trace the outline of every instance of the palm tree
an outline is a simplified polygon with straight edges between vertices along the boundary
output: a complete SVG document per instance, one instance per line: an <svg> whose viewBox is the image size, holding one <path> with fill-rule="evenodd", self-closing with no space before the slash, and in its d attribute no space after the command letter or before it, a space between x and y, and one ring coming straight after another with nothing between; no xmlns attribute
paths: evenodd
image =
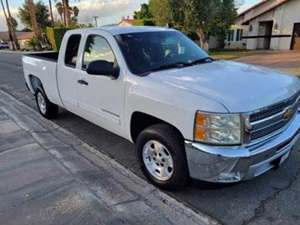
<svg viewBox="0 0 300 225"><path fill-rule="evenodd" d="M28 0L28 4L30 13L32 28L33 32L34 32L35 36L38 40L39 43L38 44L37 48L40 49L41 49L40 41L42 40L41 33L40 29L39 29L36 17L36 11L35 6L33 0Z"/></svg>
<svg viewBox="0 0 300 225"><path fill-rule="evenodd" d="M72 9L72 11L74 15L74 17L77 17L79 15L79 11L78 7L74 6Z"/></svg>
<svg viewBox="0 0 300 225"><path fill-rule="evenodd" d="M62 0L64 13L64 18L65 26L69 27L71 23L70 9L69 4L69 0Z"/></svg>
<svg viewBox="0 0 300 225"><path fill-rule="evenodd" d="M7 13L6 15L8 22L7 21L8 24L12 39L12 43L14 51L15 49L18 50L20 48L19 45L16 35L16 31L13 23L14 20L12 16L11 15L10 9L9 5L8 0L6 0L6 5ZM1 1L2 3L0 4L3 4L2 0ZM3 8L3 5L2 6Z"/></svg>
<svg viewBox="0 0 300 225"><path fill-rule="evenodd" d="M9 38L12 45L13 50L15 50L15 45L13 43L13 38L12 36L10 23L7 15L6 10L3 3L3 0L0 0L4 15L4 17L5 17L8 29Z"/></svg>
<svg viewBox="0 0 300 225"><path fill-rule="evenodd" d="M52 2L53 1L49 0L49 8L51 20L52 26L54 26L54 19L53 15Z"/></svg>
<svg viewBox="0 0 300 225"><path fill-rule="evenodd" d="M63 11L63 6L61 2L57 2L55 6L57 10L57 11L60 16L62 22L65 23L63 17L64 9Z"/></svg>

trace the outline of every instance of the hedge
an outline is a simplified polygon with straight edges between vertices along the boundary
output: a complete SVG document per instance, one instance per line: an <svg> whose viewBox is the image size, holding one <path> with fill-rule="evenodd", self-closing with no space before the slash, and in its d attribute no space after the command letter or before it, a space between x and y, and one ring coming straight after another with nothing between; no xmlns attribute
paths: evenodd
<svg viewBox="0 0 300 225"><path fill-rule="evenodd" d="M133 25L136 26L154 26L155 24L153 20L149 19L142 19L138 20L134 20Z"/></svg>
<svg viewBox="0 0 300 225"><path fill-rule="evenodd" d="M59 51L62 40L64 35L67 31L71 29L72 28L66 28L54 27L56 28L51 27L47 27L47 37L54 51Z"/></svg>

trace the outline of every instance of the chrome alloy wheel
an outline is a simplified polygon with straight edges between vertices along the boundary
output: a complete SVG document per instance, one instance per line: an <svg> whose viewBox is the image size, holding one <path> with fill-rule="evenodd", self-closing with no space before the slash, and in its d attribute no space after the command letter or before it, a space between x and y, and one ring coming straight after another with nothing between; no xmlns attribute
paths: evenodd
<svg viewBox="0 0 300 225"><path fill-rule="evenodd" d="M150 140L144 145L142 154L143 160L143 162L147 170L152 176L158 180L162 181L166 181L168 180L172 177L174 170L174 166L173 159L169 151L164 145L159 142L154 140Z"/></svg>
<svg viewBox="0 0 300 225"><path fill-rule="evenodd" d="M38 92L37 96L38 106L42 114L46 114L47 109L46 106L46 102L44 97L41 92Z"/></svg>

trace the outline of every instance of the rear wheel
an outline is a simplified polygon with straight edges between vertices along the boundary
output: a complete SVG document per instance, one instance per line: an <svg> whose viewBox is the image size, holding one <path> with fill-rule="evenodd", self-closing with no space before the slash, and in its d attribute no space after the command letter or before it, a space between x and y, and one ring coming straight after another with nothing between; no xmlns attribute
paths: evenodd
<svg viewBox="0 0 300 225"><path fill-rule="evenodd" d="M45 94L42 90L38 89L35 94L36 103L39 111L42 116L48 119L52 119L56 117L57 117L58 113L58 106L50 102Z"/></svg>
<svg viewBox="0 0 300 225"><path fill-rule="evenodd" d="M166 124L157 124L147 128L138 136L137 143L137 154L142 170L147 178L154 184L162 188L169 189L177 189L186 185L189 177L183 140L177 130Z"/></svg>

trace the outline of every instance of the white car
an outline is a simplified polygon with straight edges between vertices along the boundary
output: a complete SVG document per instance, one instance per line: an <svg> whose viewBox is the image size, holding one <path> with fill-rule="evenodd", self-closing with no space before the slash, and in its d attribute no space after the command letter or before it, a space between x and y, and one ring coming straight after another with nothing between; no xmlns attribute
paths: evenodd
<svg viewBox="0 0 300 225"><path fill-rule="evenodd" d="M58 115L58 107L62 107L136 144L138 159L145 174L152 183L164 188L177 188L185 185L190 178L211 182L226 183L237 182L255 177L279 165L286 160L299 136L300 123L299 100L300 82L298 78L268 69L229 61L216 61L212 59L192 41L180 32L172 29L153 27L103 27L68 31L64 37L59 53L48 53L25 55L23 59L23 67L27 86L35 96L39 111L45 118L52 118Z"/></svg>

